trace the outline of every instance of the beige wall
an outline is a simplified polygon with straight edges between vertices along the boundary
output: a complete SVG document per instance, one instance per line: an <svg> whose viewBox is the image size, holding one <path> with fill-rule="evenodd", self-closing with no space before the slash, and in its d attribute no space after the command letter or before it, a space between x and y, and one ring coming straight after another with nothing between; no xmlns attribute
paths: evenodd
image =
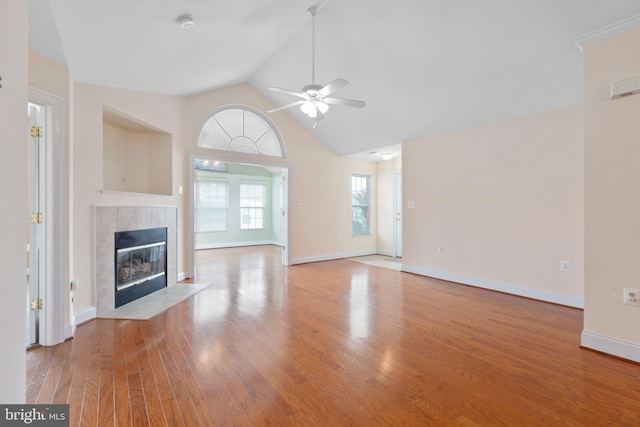
<svg viewBox="0 0 640 427"><path fill-rule="evenodd" d="M623 304L623 288L640 288L640 200L638 196L640 185L640 96L636 95L614 100L609 99L609 83L640 75L640 29L635 29L584 48L585 86L585 177L586 241L585 256L586 262L585 311L583 345L640 361L640 308Z"/></svg>
<svg viewBox="0 0 640 427"><path fill-rule="evenodd" d="M75 278L79 280L79 288L75 296L75 313L95 306L93 291L94 276L93 269L93 205L178 206L179 233L178 238L178 272L183 272L185 264L187 217L185 209L188 200L186 190L182 195L178 194L178 185L187 188L185 176L186 161L184 128L185 114L185 99L181 97L154 94L82 84L74 84L73 115L74 124L73 161L74 178L73 187L74 202L73 206L74 230L73 256ZM173 196L140 195L123 193L103 193L103 105L120 112L152 127L173 135Z"/></svg>
<svg viewBox="0 0 640 427"><path fill-rule="evenodd" d="M402 168L402 158L400 156L390 160L377 162L376 174L377 178L377 238L376 245L377 253L392 256L393 254L393 230L395 226L394 195L394 172L401 172Z"/></svg>
<svg viewBox="0 0 640 427"><path fill-rule="evenodd" d="M351 174L371 175L372 179L372 196L376 194L375 163L339 157L313 135L283 112L267 115L280 131L286 146L286 162L289 166L289 191L290 213L289 217L290 259L293 263L321 259L327 259L357 253L374 253L376 245L375 226L372 226L373 235L355 237L351 236ZM235 86L190 97L187 102L188 110L186 126L187 138L194 152L211 155L209 151L195 148L198 129L214 109L227 104L240 104L250 106L264 113L274 105L247 83ZM255 156L256 161L273 162L273 159ZM375 214L371 224L376 224Z"/></svg>
<svg viewBox="0 0 640 427"><path fill-rule="evenodd" d="M577 306L582 304L583 284L583 109L580 105L564 108L414 141L403 144L404 268L411 271L476 285ZM570 261L570 271L560 271L560 260ZM410 201L415 202L415 209L406 209ZM438 254L438 246L444 247L444 255Z"/></svg>
<svg viewBox="0 0 640 427"><path fill-rule="evenodd" d="M27 190L27 134L28 124L26 110L28 95L28 55L27 32L28 17L27 2L20 0L3 0L0 5L0 86L0 136L3 154L0 158L0 191L5 202L0 210L0 222L3 226L2 235L2 253L0 257L0 270L2 274L0 306L0 340L1 344L0 357L0 402L4 404L25 403L25 391L26 360L25 351L26 323L25 310L26 228Z"/></svg>
<svg viewBox="0 0 640 427"><path fill-rule="evenodd" d="M93 290L93 205L177 206L179 215L178 272L182 273L188 270L189 241L188 234L190 217L188 192L190 187L188 165L189 152L211 154L208 150L196 150L195 143L199 126L215 108L228 104L245 104L264 111L274 106L249 85L245 84L186 98L102 87L76 83L65 89L64 84L69 75L57 69L55 65L33 54L34 82L53 93L59 93L72 107L70 133L73 139L69 150L71 161L68 174L73 178L70 196L72 225L70 229L73 267L70 279L78 279L79 287L74 296L74 313L83 313L82 320L95 305ZM376 163L340 158L311 134L283 113L271 116L282 134L287 148L287 159L275 161L290 168L290 259L297 262L375 252L375 225L370 236L351 237L350 186L352 173L372 175L372 194L376 194ZM145 196L134 194L103 192L103 110L105 106L173 136L173 196ZM50 70L63 77L52 82L44 78ZM178 194L178 185L186 189L182 195ZM374 211L373 224L376 220Z"/></svg>

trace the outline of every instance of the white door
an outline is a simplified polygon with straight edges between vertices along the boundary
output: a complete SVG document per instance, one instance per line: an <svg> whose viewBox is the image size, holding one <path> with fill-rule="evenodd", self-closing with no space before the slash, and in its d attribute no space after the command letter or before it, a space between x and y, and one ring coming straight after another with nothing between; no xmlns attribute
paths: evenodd
<svg viewBox="0 0 640 427"><path fill-rule="evenodd" d="M402 257L402 176L401 172L394 172L394 237L394 257Z"/></svg>
<svg viewBox="0 0 640 427"><path fill-rule="evenodd" d="M27 336L26 342L28 348L40 344L42 328L41 319L43 282L46 276L45 269L46 264L44 219L45 215L45 181L46 177L45 170L45 140L46 106L29 101L28 108L30 127L28 140L29 148L29 168L28 172L29 188L28 226L27 257L26 273L27 281L26 301L27 305Z"/></svg>

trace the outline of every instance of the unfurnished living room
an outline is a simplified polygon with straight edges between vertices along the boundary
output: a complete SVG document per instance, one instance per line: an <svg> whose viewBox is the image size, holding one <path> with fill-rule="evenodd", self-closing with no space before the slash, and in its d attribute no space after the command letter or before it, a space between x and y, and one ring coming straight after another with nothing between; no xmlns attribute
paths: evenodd
<svg viewBox="0 0 640 427"><path fill-rule="evenodd" d="M636 0L497 1L233 0L0 0L0 132L4 154L0 159L3 226L0 376L0 424L155 426L450 426L640 426L640 206L640 3Z"/></svg>

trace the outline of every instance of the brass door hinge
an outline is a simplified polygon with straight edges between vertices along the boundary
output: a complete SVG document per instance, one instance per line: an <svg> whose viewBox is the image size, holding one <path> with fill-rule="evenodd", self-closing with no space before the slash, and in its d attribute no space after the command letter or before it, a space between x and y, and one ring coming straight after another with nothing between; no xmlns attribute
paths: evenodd
<svg viewBox="0 0 640 427"><path fill-rule="evenodd" d="M43 307L43 303L42 299L38 299L40 298L31 300L30 305L30 309L33 311L37 311L42 310Z"/></svg>
<svg viewBox="0 0 640 427"><path fill-rule="evenodd" d="M32 126L30 129L30 136L33 137L42 137L43 135L43 128L38 126Z"/></svg>
<svg viewBox="0 0 640 427"><path fill-rule="evenodd" d="M39 213L32 213L30 216L30 222L33 224L42 224L43 222L43 214L38 212Z"/></svg>

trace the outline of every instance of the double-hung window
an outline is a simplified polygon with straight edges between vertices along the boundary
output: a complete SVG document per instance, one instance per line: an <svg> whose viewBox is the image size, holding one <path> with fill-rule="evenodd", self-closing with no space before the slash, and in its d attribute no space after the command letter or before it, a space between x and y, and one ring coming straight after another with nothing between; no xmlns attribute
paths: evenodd
<svg viewBox="0 0 640 427"><path fill-rule="evenodd" d="M370 177L362 175L352 175L352 235L365 235L371 233L370 226Z"/></svg>
<svg viewBox="0 0 640 427"><path fill-rule="evenodd" d="M195 223L195 232L227 231L227 219L229 194L228 187L228 182L206 177L197 177L195 183L196 202Z"/></svg>
<svg viewBox="0 0 640 427"><path fill-rule="evenodd" d="M244 230L257 229L264 229L264 213L266 206L266 184L260 183L245 182L240 184L240 228Z"/></svg>

